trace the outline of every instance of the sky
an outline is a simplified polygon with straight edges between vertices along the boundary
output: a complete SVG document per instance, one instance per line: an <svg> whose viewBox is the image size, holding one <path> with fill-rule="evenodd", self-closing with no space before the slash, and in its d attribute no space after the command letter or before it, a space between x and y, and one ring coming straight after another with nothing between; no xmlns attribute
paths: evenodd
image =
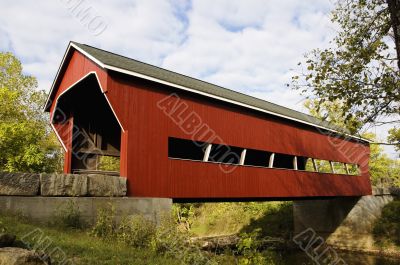
<svg viewBox="0 0 400 265"><path fill-rule="evenodd" d="M299 71L297 63L303 60L304 54L315 48L323 48L328 46L336 31L330 20L331 1L297 0L141 0L43 0L39 1L17 0L0 0L0 51L11 51L22 61L25 73L37 77L40 89L49 90L69 41L74 41L87 44L155 65L254 96L291 108L305 112L303 105L305 97L287 87L291 77ZM385 148L390 155L394 157L394 149ZM381 137L385 137L383 131L376 131Z"/></svg>

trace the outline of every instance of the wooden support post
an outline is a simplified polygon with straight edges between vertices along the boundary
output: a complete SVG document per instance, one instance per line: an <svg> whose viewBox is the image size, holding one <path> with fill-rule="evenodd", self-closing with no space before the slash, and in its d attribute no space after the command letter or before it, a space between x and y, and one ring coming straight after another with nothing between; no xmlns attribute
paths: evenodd
<svg viewBox="0 0 400 265"><path fill-rule="evenodd" d="M275 153L271 153L269 160L269 166L267 167L272 168L273 168L274 160Z"/></svg>
<svg viewBox="0 0 400 265"><path fill-rule="evenodd" d="M239 163L240 165L244 165L246 155L247 149L243 149L241 153L240 162Z"/></svg>
<svg viewBox="0 0 400 265"><path fill-rule="evenodd" d="M332 161L329 161L330 166L331 170L331 173L335 174L336 173L334 167L334 165Z"/></svg>
<svg viewBox="0 0 400 265"><path fill-rule="evenodd" d="M312 160L313 167L315 172L319 172L318 166L314 158L311 158Z"/></svg>
<svg viewBox="0 0 400 265"><path fill-rule="evenodd" d="M203 162L207 162L208 161L212 146L212 144L208 144L206 148L204 153Z"/></svg>
<svg viewBox="0 0 400 265"><path fill-rule="evenodd" d="M347 163L344 163L344 166L346 174L349 175L349 169Z"/></svg>

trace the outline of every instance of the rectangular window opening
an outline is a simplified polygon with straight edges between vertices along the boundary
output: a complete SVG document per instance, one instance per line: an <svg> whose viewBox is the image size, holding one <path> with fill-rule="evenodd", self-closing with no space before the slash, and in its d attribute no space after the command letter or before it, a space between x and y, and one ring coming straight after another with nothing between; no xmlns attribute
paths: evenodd
<svg viewBox="0 0 400 265"><path fill-rule="evenodd" d="M247 149L244 164L245 165L255 166L268 167L269 159L271 152L268 152L259 150L251 149Z"/></svg>
<svg viewBox="0 0 400 265"><path fill-rule="evenodd" d="M312 166L312 162L310 158L306 157L298 156L297 159L297 166L298 170L302 170L302 171L306 170L306 168L308 161L310 161Z"/></svg>
<svg viewBox="0 0 400 265"><path fill-rule="evenodd" d="M331 170L330 162L326 160L315 159L315 162L317 166L319 172L322 173L332 173L332 168Z"/></svg>
<svg viewBox="0 0 400 265"><path fill-rule="evenodd" d="M211 149L208 161L210 162L214 162L232 164L239 164L241 155L243 148L230 146L225 145L213 144L211 148Z"/></svg>
<svg viewBox="0 0 400 265"><path fill-rule="evenodd" d="M312 158L306 158L305 169L305 171L313 172L317 172L314 165L313 160Z"/></svg>
<svg viewBox="0 0 400 265"><path fill-rule="evenodd" d="M360 173L359 168L357 164L348 164L347 166L349 171L349 175L360 175Z"/></svg>
<svg viewBox="0 0 400 265"><path fill-rule="evenodd" d="M204 149L206 145L206 143L200 142L194 142L191 140L181 139L172 137L168 137L168 157L171 158L194 160L202 161L204 156Z"/></svg>
<svg viewBox="0 0 400 265"><path fill-rule="evenodd" d="M338 162L333 162L333 164L334 170L336 174L347 174L346 169L344 163Z"/></svg>
<svg viewBox="0 0 400 265"><path fill-rule="evenodd" d="M294 169L294 165L293 160L294 162L294 157L293 155L289 155L276 153L274 158L273 167L274 168L290 169Z"/></svg>

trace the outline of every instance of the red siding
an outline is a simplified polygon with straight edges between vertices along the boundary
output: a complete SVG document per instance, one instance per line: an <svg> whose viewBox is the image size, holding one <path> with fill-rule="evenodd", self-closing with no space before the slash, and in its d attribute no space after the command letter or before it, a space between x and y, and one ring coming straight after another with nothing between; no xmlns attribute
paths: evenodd
<svg viewBox="0 0 400 265"><path fill-rule="evenodd" d="M181 198L209 198L276 197L333 196L343 196L368 194L371 192L368 171L368 166L365 162L369 155L369 146L324 135L314 129L267 115L252 113L244 109L227 105L210 99L175 91L189 107L188 112L194 111L228 145L257 149L342 162L362 164L362 176L352 176L303 172L286 170L238 166L234 171L228 174L221 171L218 164L168 159L168 147L167 142L169 136L190 139L191 135L186 134L157 107L157 102L169 95L173 90L161 85L118 74L111 74L108 84L108 96L118 116L129 132L128 151L128 175L130 195ZM339 148L356 155L349 156L338 150Z"/></svg>

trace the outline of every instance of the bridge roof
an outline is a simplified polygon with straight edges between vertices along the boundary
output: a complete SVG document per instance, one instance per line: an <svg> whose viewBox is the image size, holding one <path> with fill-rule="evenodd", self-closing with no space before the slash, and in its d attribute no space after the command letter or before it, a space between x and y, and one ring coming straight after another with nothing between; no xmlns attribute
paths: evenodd
<svg viewBox="0 0 400 265"><path fill-rule="evenodd" d="M349 137L368 142L370 141L350 134L348 130L334 125L326 121L321 120L307 114L288 108L254 97L210 83L165 69L136 60L107 51L84 44L74 42L70 42L64 60L71 47L79 51L92 60L104 69L123 73L135 76L171 86L227 102L237 105L266 113L286 119L305 124L325 130L334 132L340 134L344 134ZM48 110L50 100L53 94L54 87L64 61L63 61L52 86L46 106L46 110Z"/></svg>

